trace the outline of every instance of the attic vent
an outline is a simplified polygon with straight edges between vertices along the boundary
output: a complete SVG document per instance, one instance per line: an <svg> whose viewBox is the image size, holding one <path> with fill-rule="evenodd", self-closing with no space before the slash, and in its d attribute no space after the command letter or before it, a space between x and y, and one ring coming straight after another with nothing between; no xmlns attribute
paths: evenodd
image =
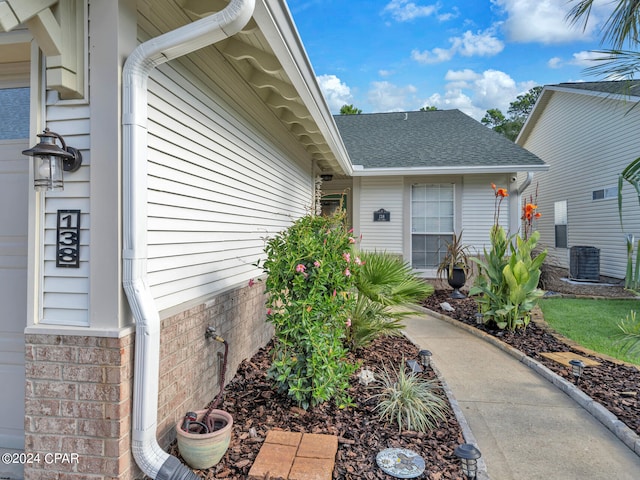
<svg viewBox="0 0 640 480"><path fill-rule="evenodd" d="M570 278L577 280L592 281L599 282L599 249L594 247L584 246L575 246L570 248Z"/></svg>

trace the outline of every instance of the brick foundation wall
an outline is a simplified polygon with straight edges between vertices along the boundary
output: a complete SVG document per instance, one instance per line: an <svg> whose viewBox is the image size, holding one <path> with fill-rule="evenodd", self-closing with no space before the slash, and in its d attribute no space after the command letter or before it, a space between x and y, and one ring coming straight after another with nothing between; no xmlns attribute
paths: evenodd
<svg viewBox="0 0 640 480"><path fill-rule="evenodd" d="M25 464L25 480L80 479L92 480L106 478L133 479L136 469L130 450L130 420L133 362L133 334L120 338L27 334L26 339L25 450L32 462Z"/></svg>
<svg viewBox="0 0 640 480"><path fill-rule="evenodd" d="M132 456L130 448L132 392L135 333L122 338L30 334L26 336L25 450L35 462L25 465L25 480L84 480L113 479L133 480L144 478ZM219 294L196 306L162 320L158 434L160 445L165 449L175 437L174 425L187 411L203 409L219 392L219 375L224 345L204 336L207 327L212 326L229 344L229 351L226 380L232 379L240 363L266 344L274 334L272 326L266 323L264 283L258 282L251 286L244 286Z"/></svg>
<svg viewBox="0 0 640 480"><path fill-rule="evenodd" d="M219 392L219 376L225 345L212 339L205 339L205 332L208 326L215 327L216 333L225 339L229 345L226 374L226 383L232 379L239 365L243 360L252 356L273 337L273 326L266 321L264 282L257 282L251 286L244 286L218 295L205 302L162 321L160 380L158 424L159 443L165 449L175 438L174 425L189 411L204 409Z"/></svg>

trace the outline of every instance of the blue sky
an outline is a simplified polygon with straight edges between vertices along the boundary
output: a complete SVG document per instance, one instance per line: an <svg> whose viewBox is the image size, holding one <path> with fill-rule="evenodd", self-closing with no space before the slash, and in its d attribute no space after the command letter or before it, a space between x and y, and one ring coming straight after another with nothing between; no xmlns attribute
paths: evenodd
<svg viewBox="0 0 640 480"><path fill-rule="evenodd" d="M595 3L587 30L579 26L571 27L565 16L576 0L324 0L288 0L288 5L331 111L337 113L343 104L353 104L365 113L414 110L426 105L444 109L456 108L479 120L489 108L499 108L506 114L510 103L519 95L538 85L578 81L596 81L596 77L585 74L584 69L594 64L592 51L607 47L600 44L600 27L612 8L610 0Z"/></svg>

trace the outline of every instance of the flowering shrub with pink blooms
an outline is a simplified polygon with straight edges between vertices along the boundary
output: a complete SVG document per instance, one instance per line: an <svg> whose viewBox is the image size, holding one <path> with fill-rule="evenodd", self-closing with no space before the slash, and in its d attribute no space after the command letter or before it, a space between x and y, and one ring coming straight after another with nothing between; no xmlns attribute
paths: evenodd
<svg viewBox="0 0 640 480"><path fill-rule="evenodd" d="M354 278L362 263L352 249L355 241L346 227L343 212L331 217L308 215L298 220L287 229L268 240L265 249L267 258L262 267L268 275L266 280L268 319L275 327L275 342L272 365L268 373L281 392L285 392L304 409L332 399L341 407L352 403L346 393L350 376L355 370L355 366L346 361L347 351L344 340L347 329L351 324L350 312L354 311L355 299Z"/></svg>

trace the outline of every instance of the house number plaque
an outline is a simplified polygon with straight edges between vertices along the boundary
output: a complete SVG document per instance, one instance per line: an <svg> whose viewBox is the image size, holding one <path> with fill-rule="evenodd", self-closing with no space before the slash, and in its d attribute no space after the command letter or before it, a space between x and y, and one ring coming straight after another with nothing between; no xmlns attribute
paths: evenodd
<svg viewBox="0 0 640 480"><path fill-rule="evenodd" d="M80 264L79 252L80 246L80 210L57 210L57 236L56 267L73 268L79 268Z"/></svg>
<svg viewBox="0 0 640 480"><path fill-rule="evenodd" d="M384 221L385 222L389 222L390 220L390 212L385 210L386 209L380 209L376 211L375 211L373 215L373 221L376 222Z"/></svg>

